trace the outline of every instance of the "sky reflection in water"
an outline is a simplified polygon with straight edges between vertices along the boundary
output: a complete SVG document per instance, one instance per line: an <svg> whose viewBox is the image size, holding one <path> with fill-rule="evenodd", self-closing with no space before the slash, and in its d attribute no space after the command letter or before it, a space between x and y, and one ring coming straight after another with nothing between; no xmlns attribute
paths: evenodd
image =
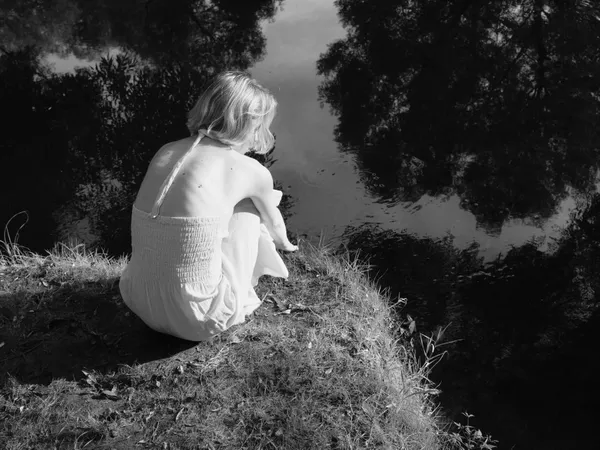
<svg viewBox="0 0 600 450"><path fill-rule="evenodd" d="M322 78L316 75L315 64L318 57L334 41L346 35L338 19L336 9L331 0L293 1L285 2L284 9L275 18L275 22L265 24L264 30L267 37L267 57L252 69L252 74L274 91L280 103L280 111L273 128L278 138L278 161L273 167L274 175L291 188L290 193L296 200L295 215L289 222L292 228L313 237L322 234L325 240L338 237L342 234L346 225L357 225L367 222L379 223L399 231L404 229L413 234L440 238L449 232L454 236L456 247L463 248L475 241L480 244L482 257L491 258L512 246L519 246L533 237L556 236L557 230L567 224L569 212L576 206L571 198L561 202L558 212L541 229L520 219L511 220L504 224L499 235L493 237L477 226L474 215L460 208L458 196L452 195L447 200L425 196L415 203L406 202L395 206L382 205L370 198L359 181L359 177L350 156L341 154L332 136L337 119L329 113L328 104L321 108L317 100L317 88Z"/></svg>
<svg viewBox="0 0 600 450"><path fill-rule="evenodd" d="M447 198L436 198L426 195L416 202L403 202L393 206L381 204L369 195L359 180L359 175L351 156L339 152L333 131L338 119L330 113L328 105L320 106L317 96L317 89L323 78L316 74L316 61L332 42L345 37L345 31L339 22L333 0L286 0L282 10L277 13L274 21L264 23L263 28L267 40L266 57L251 69L252 75L274 92L279 102L279 111L272 128L277 136L276 164L271 168L275 178L283 183L294 200L293 215L289 221L290 229L315 241L321 238L325 241L340 239L348 225L375 223L399 231L405 230L411 234L436 238L451 233L458 248L464 248L473 242L479 243L481 256L490 259L513 246L519 246L534 237L550 238L558 235L558 231L568 223L568 215L575 206L573 198L568 198L560 203L558 210L541 228L520 219L512 219L504 223L499 234L493 236L477 225L474 215L460 207L458 195L452 195ZM56 72L65 72L91 64L71 56L65 59L50 56L47 60L54 64ZM109 53L114 56L118 51L114 50Z"/></svg>

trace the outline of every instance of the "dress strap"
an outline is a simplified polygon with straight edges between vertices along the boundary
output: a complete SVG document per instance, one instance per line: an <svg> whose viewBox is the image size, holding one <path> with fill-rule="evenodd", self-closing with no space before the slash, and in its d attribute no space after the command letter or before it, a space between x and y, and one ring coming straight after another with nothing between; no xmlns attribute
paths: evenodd
<svg viewBox="0 0 600 450"><path fill-rule="evenodd" d="M171 171L169 175L164 180L160 189L159 194L153 206L151 213L151 218L157 218L160 212L160 208L164 200L166 195L181 167L185 159L191 152L199 143L206 135L204 132L200 131L198 133L198 137L196 138L191 146L185 153L177 162Z"/></svg>

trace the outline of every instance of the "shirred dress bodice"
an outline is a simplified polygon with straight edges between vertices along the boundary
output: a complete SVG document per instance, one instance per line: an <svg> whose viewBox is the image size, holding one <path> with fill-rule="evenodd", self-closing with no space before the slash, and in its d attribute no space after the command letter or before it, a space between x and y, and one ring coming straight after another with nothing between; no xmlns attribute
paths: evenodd
<svg viewBox="0 0 600 450"><path fill-rule="evenodd" d="M221 217L172 217L158 216L154 218L149 214L134 207L132 214L131 226L132 230L132 259L139 259L138 264L145 264L147 272L153 274L158 278L169 277L176 277L181 283L194 283L199 282L216 284L221 276L221 240L228 235Z"/></svg>

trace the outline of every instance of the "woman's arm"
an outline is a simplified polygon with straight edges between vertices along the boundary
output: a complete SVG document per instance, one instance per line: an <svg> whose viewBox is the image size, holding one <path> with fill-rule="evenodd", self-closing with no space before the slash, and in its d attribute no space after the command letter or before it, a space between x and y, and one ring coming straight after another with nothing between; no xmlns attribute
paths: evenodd
<svg viewBox="0 0 600 450"><path fill-rule="evenodd" d="M285 242L278 242L274 240L277 247L283 250L288 251L293 251L298 250L298 246L291 244L287 238L287 231L286 231L283 217L278 207L275 207L275 215L276 223L282 224L282 232L285 237ZM271 236L275 236L278 231L270 227L269 223L265 222L265 225Z"/></svg>
<svg viewBox="0 0 600 450"><path fill-rule="evenodd" d="M278 207L281 200L282 193L274 189L274 185L272 175L266 168L256 161L252 160L252 170L253 176L250 185L250 189L249 198L252 200L260 214L262 220L272 237L276 246L281 249L287 251L294 251L299 248L290 242L287 236L287 232L284 219Z"/></svg>

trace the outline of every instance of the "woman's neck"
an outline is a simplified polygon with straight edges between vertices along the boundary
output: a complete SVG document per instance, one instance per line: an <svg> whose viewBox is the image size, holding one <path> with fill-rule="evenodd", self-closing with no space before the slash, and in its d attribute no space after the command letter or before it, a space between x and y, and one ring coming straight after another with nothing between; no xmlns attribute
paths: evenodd
<svg viewBox="0 0 600 450"><path fill-rule="evenodd" d="M224 142L208 134L206 129L200 129L197 133L202 134L212 141L226 147L231 150L235 151L241 154L245 154L250 152L251 142L245 142L241 144L235 145L231 145Z"/></svg>

